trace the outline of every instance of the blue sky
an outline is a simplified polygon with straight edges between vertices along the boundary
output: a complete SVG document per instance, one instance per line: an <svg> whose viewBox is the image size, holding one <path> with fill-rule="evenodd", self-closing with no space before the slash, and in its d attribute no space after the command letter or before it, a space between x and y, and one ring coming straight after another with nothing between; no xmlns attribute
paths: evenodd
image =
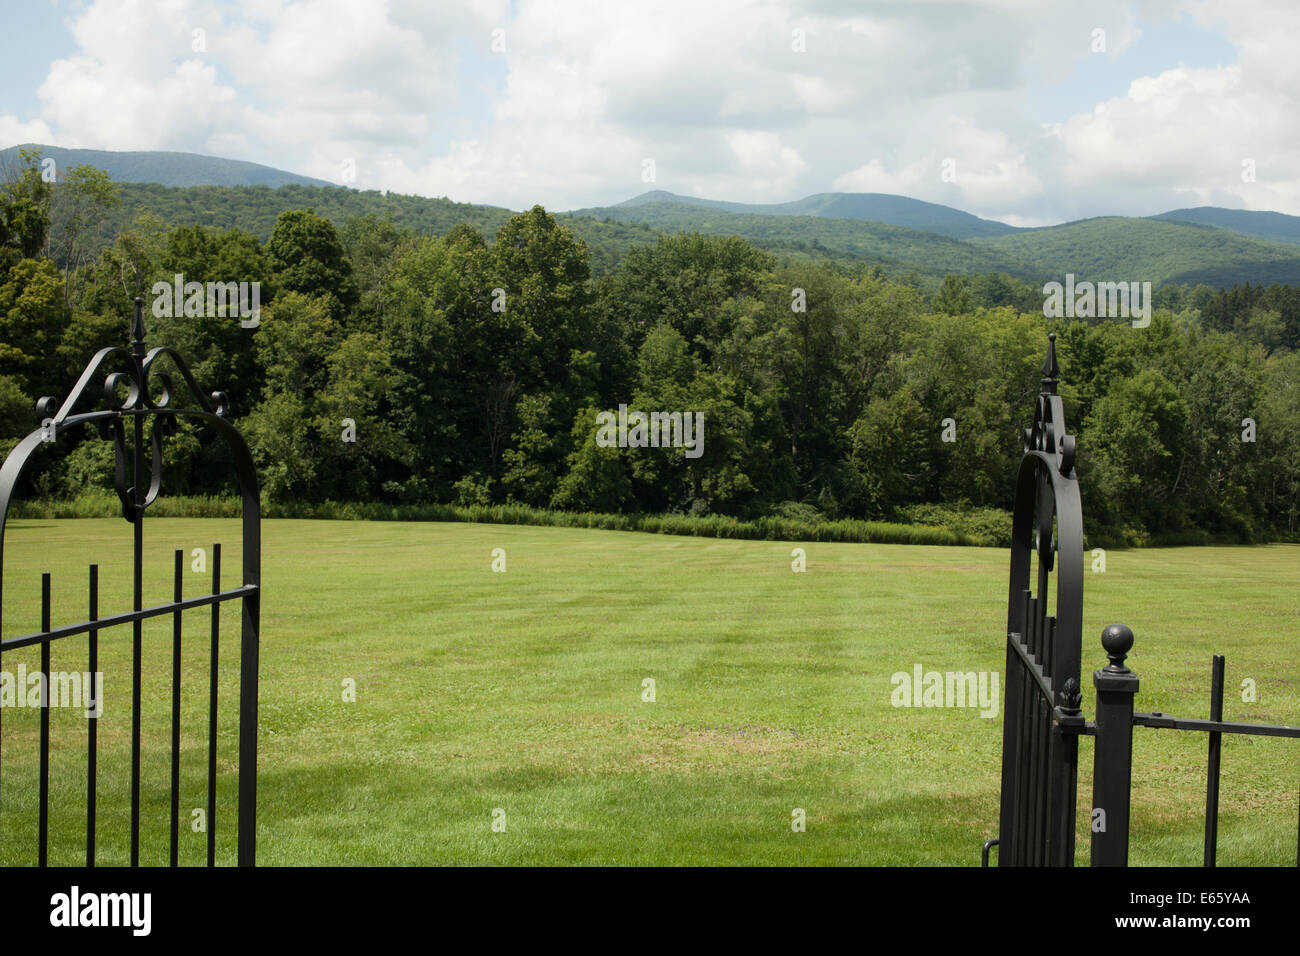
<svg viewBox="0 0 1300 956"><path fill-rule="evenodd" d="M612 203L652 188L739 201L772 202L833 190L901 193L1028 226L1104 214L1139 215L1206 203L1300 214L1300 148L1290 134L1300 76L1288 39L1300 34L1299 6L1280 0L1237 0L1229 9L1201 0L1070 3L1005 0L874 2L828 0L666 0L652 5L579 0L462 0L431 5L417 0L35 0L8 9L9 52L0 68L0 146L30 141L108 149L173 149L250 160L322 178L371 187L523 208L537 201L555 210Z"/></svg>
<svg viewBox="0 0 1300 956"><path fill-rule="evenodd" d="M1075 113L1090 111L1099 101L1124 95L1132 79L1179 67L1211 69L1235 65L1239 59L1231 42L1219 32L1198 24L1187 15L1170 22L1153 22L1139 18L1136 25L1141 34L1112 60L1100 55L1077 60L1069 76L1060 82L1030 87L1029 100L1035 118L1044 123L1052 123Z"/></svg>

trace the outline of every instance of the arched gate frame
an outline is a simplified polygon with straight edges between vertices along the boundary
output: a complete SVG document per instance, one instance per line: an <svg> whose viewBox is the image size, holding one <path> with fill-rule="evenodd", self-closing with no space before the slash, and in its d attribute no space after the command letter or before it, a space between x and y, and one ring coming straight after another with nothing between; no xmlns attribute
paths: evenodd
<svg viewBox="0 0 1300 956"><path fill-rule="evenodd" d="M92 358L61 407L50 397L36 403L42 426L21 440L0 468L0 585L3 589L4 535L14 489L37 448L73 427L94 423L103 437L111 437L115 451L115 487L125 518L134 528L133 610L101 616L98 606L98 565L89 568L89 617L77 624L50 626L50 574L42 574L42 622L40 631L0 640L0 653L39 644L44 688L40 718L37 862L46 866L49 840L50 643L79 633L88 635L89 673L97 672L98 638L104 630L131 625L132 649L130 864L137 867L140 855L142 626L145 619L173 615L170 864L178 865L181 653L181 612L206 606L211 608L211 653L209 669L207 795L207 865L215 864L219 615L222 603L237 600L241 605L237 828L237 863L243 867L255 864L257 721L260 599L260 509L258 484L252 457L242 435L226 420L227 402L222 391L205 396L181 355L169 347L145 349L142 299L136 298L130 348L103 348ZM234 589L220 590L220 545L214 545L211 593L183 599L181 587L182 551L176 551L174 600L145 608L142 582L143 518L160 491L164 438L174 433L182 416L212 425L230 447L242 504L242 583ZM86 866L95 865L97 754L97 717L87 714ZM173 408L174 384L165 364L184 379L200 408ZM77 403L102 373L104 410L75 412ZM151 441L146 465L145 425L152 420ZM129 448L124 424L129 418L135 425ZM5 605L0 589L0 625Z"/></svg>
<svg viewBox="0 0 1300 956"><path fill-rule="evenodd" d="M1079 733L1087 733L1081 709L1080 675L1084 545L1080 496L1075 467L1076 439L1066 431L1053 332L1049 342L1033 426L1025 431L1025 449L1016 484L1009 583L1001 803L999 840L998 865L1073 865ZM1031 570L1037 557L1036 589L1031 590ZM1048 614L1054 592L1054 614Z"/></svg>

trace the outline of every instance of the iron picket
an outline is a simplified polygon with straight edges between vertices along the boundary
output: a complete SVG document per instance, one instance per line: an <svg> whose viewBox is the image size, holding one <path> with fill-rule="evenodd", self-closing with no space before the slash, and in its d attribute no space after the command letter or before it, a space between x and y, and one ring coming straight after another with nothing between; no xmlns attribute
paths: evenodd
<svg viewBox="0 0 1300 956"><path fill-rule="evenodd" d="M93 627L88 631L88 665L93 697L87 718L87 812L86 835L86 866L92 868L95 864L95 845L97 801L97 741L98 715L103 705L100 695L102 691L95 677L99 672L98 657L98 630ZM93 563L89 567L88 598L88 622L94 623L98 617L98 565Z"/></svg>

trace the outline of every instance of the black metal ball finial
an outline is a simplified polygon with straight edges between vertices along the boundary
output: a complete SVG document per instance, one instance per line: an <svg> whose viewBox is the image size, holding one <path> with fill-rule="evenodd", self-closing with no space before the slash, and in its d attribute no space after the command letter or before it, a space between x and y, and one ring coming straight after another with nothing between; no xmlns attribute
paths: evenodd
<svg viewBox="0 0 1300 956"><path fill-rule="evenodd" d="M1134 644L1134 636L1132 631L1128 626L1121 624L1112 624L1103 630L1101 640L1103 647L1106 651L1113 667L1122 667L1124 660Z"/></svg>

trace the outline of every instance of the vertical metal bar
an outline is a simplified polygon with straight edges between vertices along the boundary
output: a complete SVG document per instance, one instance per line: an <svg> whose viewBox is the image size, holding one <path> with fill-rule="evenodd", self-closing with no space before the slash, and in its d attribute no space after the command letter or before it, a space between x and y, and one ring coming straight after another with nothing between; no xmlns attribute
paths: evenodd
<svg viewBox="0 0 1300 956"><path fill-rule="evenodd" d="M1041 707L1040 742L1041 780L1040 784L1044 808L1040 816L1039 840L1041 847L1041 865L1051 865L1049 834L1055 808L1053 803L1052 772L1053 740L1055 723L1054 718L1053 701L1040 693ZM1051 618L1046 616L1046 601L1044 597L1044 615L1040 621L1040 651L1043 657L1045 672L1047 665Z"/></svg>
<svg viewBox="0 0 1300 956"><path fill-rule="evenodd" d="M1211 868L1216 866L1218 818L1220 783L1221 732L1211 731L1209 735L1207 779L1207 795L1204 852L1204 867ZM1224 672L1225 657L1215 653L1212 660L1212 680L1210 710L1210 719L1217 722L1222 720L1223 710Z"/></svg>
<svg viewBox="0 0 1300 956"><path fill-rule="evenodd" d="M1018 737L1018 748L1017 813L1015 823L1016 844L1014 861L1017 866L1027 865L1030 861L1026 822L1032 810L1030 787L1030 715L1037 689L1030 675L1028 667L1022 660L1021 674L1022 688L1020 699L1020 711L1017 718L1020 729ZM1022 618L1024 625L1021 637L1022 643L1028 648L1032 626L1032 596L1026 588L1022 593Z"/></svg>
<svg viewBox="0 0 1300 956"><path fill-rule="evenodd" d="M1103 830L1092 829L1091 866L1126 866L1128 861L1130 795L1132 756L1132 721L1134 697L1139 688L1139 678L1123 663L1133 643L1132 630L1122 625L1112 625L1103 632L1102 641L1111 662L1106 667L1094 672L1094 684L1096 688L1096 734L1094 758L1093 809L1104 811L1105 826Z"/></svg>
<svg viewBox="0 0 1300 956"><path fill-rule="evenodd" d="M1042 824L1045 802L1043 789L1042 743L1043 703L1041 692L1035 687L1034 705L1032 717L1032 761L1033 773L1031 783L1033 794L1033 813L1029 821L1032 852L1031 865L1042 866Z"/></svg>
<svg viewBox="0 0 1300 956"><path fill-rule="evenodd" d="M1019 688L1017 695L1017 709L1014 720L1016 726L1015 739L1015 769L1012 825L1009 833L1000 834L1001 838L1011 837L1006 854L1000 846L999 865L1006 859L1007 865L1020 866L1025 864L1023 825L1028 800L1027 781L1027 725L1026 718L1032 689L1023 660L1017 652ZM1019 640L1024 645L1028 621L1028 592L1024 591L1018 596Z"/></svg>
<svg viewBox="0 0 1300 956"><path fill-rule="evenodd" d="M130 851L130 866L139 867L140 778L141 774L141 682L142 660L142 621L137 619L133 624L132 664L131 772ZM134 423L135 437L135 483L132 500L137 504L134 516L133 610L142 611L142 555L143 551L142 512L138 507L142 477L142 422L138 416Z"/></svg>
<svg viewBox="0 0 1300 956"><path fill-rule="evenodd" d="M178 829L180 773L180 717L182 612L178 609L173 612L171 744L171 790L169 866L178 866ZM183 551L177 548L174 553L174 600L178 605L183 599L182 577Z"/></svg>
<svg viewBox="0 0 1300 956"><path fill-rule="evenodd" d="M1050 837L1052 850L1048 865L1073 867L1075 851L1075 813L1077 791L1078 738L1074 734L1063 733L1054 725L1052 745L1052 803L1054 815L1053 828ZM1058 619L1049 617L1049 646L1055 646L1058 633ZM1053 672L1053 687L1064 686L1068 679L1063 680L1058 670ZM1063 695L1062 703L1068 707L1067 695Z"/></svg>
<svg viewBox="0 0 1300 956"><path fill-rule="evenodd" d="M48 857L49 740L50 682L50 651L48 639L41 641L40 663L42 687L41 696L39 775L38 866L47 867ZM42 594L41 627L43 633L48 634L51 626L51 574L45 571L42 575Z"/></svg>
<svg viewBox="0 0 1300 956"><path fill-rule="evenodd" d="M1049 866L1056 865L1057 841L1054 834L1055 825L1060 813L1056 768L1059 760L1059 742L1054 712L1055 700L1047 699L1046 703L1045 724L1046 741L1045 752L1045 778L1044 785L1047 796L1047 811L1044 822L1043 841L1045 850L1044 863ZM1052 668L1055 618L1045 615L1043 626L1044 669L1054 689L1058 684Z"/></svg>
<svg viewBox="0 0 1300 956"><path fill-rule="evenodd" d="M1030 861L1032 865L1043 866L1043 853L1042 836L1045 807L1043 752L1043 727L1045 715L1041 690L1035 681L1032 688L1034 704L1031 715L1031 764L1032 768L1031 785L1033 796L1033 811L1029 821L1032 855ZM1041 658L1042 636L1042 617L1046 599L1041 594L1032 598L1030 628L1032 657L1038 663Z"/></svg>
<svg viewBox="0 0 1300 956"><path fill-rule="evenodd" d="M1053 808L1051 801L1051 778L1050 774L1051 740L1053 729L1053 713L1049 702L1040 692L1039 751L1039 774L1040 808L1036 821L1037 826L1036 841L1039 847L1039 866L1049 865L1048 847L1048 836Z"/></svg>
<svg viewBox="0 0 1300 956"><path fill-rule="evenodd" d="M243 607L241 640L239 754L238 842L237 861L238 866L254 866L256 833L256 786L260 595L260 585L258 590L242 598ZM246 576L247 581L248 554L246 554Z"/></svg>
<svg viewBox="0 0 1300 956"><path fill-rule="evenodd" d="M1056 732L1053 741L1054 754L1053 763L1053 805L1056 816L1053 824L1052 847L1049 864L1055 866L1073 866L1075 851L1074 809L1077 801L1078 738L1074 735Z"/></svg>
<svg viewBox="0 0 1300 956"><path fill-rule="evenodd" d="M93 698L88 718L87 763L87 796L86 867L94 867L95 856L97 777L97 736L98 716L102 711L103 702L100 698L103 689L98 686L96 678L98 671L98 629L92 628L88 634L89 651L88 662ZM88 621L98 621L98 564L90 564L89 569L89 595Z"/></svg>
<svg viewBox="0 0 1300 956"><path fill-rule="evenodd" d="M1006 693L1003 717L1003 743L998 847L999 845L998 867L1014 865L1014 821L1017 810L1015 781L1018 773L1019 757L1020 726L1017 719L1020 709L1022 678L1019 656L1010 644L1018 635L1018 630L1009 632L1007 640L1005 672ZM1022 625L1017 621L1017 628Z"/></svg>
<svg viewBox="0 0 1300 956"><path fill-rule="evenodd" d="M143 524L145 492L144 483L144 414L147 384L144 372L145 345L143 340L145 333L142 318L143 300L136 296L131 352L134 377L138 388L133 417L133 456L132 469L133 483L130 490L131 516L133 527L133 610L140 611L143 607L142 563L143 559ZM137 618L133 623L132 664L132 725L130 863L132 867L139 867L140 783L142 629L144 623Z"/></svg>
<svg viewBox="0 0 1300 956"><path fill-rule="evenodd" d="M1046 753L1046 777L1045 786L1048 796L1048 810L1045 821L1043 840L1045 849L1044 858L1046 866L1059 866L1060 841L1056 830L1061 816L1059 802L1061 795L1060 791L1058 767L1060 762L1062 741L1056 726L1052 711L1049 706L1048 733Z"/></svg>
<svg viewBox="0 0 1300 956"><path fill-rule="evenodd" d="M217 761L218 666L219 660L219 626L220 602L216 601L211 607L210 668L209 697L207 818L207 866L215 866L216 767ZM220 594L221 548L219 543L213 543L212 593Z"/></svg>

